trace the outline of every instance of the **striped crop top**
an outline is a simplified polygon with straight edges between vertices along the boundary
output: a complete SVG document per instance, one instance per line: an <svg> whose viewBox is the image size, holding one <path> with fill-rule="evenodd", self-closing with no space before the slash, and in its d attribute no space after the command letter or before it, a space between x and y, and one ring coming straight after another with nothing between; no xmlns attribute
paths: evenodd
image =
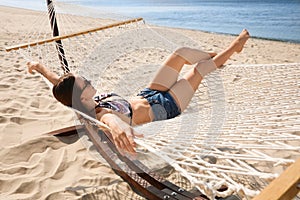
<svg viewBox="0 0 300 200"><path fill-rule="evenodd" d="M132 125L132 109L130 103L126 100L120 96L114 93L103 93L105 94L98 95L94 97L94 99L97 103L96 107L95 105L95 109L98 108L107 108L122 114L130 118L130 125Z"/></svg>

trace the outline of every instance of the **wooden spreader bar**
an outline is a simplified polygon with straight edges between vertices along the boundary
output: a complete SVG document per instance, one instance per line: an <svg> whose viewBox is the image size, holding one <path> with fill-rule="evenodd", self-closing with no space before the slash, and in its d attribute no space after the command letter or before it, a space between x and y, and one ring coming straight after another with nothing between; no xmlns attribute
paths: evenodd
<svg viewBox="0 0 300 200"><path fill-rule="evenodd" d="M300 158L298 158L298 160L287 168L279 177L275 179L257 196L252 200L284 200L293 199L296 195L300 193Z"/></svg>
<svg viewBox="0 0 300 200"><path fill-rule="evenodd" d="M134 18L136 19L132 19L120 22L109 24L111 25L107 25L95 28L90 29L83 31L73 33L65 35L57 36L50 38L33 42L26 43L9 47L5 48L7 52L14 50L23 49L21 48L26 48L34 46L52 42L58 41L69 38L75 37L77 36L86 34L103 30L119 26L136 22L141 21L144 19L142 18Z"/></svg>

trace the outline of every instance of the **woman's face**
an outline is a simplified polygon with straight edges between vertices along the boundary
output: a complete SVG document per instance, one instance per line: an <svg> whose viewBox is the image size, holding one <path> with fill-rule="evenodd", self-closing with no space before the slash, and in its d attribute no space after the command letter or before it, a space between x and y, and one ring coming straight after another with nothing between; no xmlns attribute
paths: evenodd
<svg viewBox="0 0 300 200"><path fill-rule="evenodd" d="M94 94L95 96L96 90L91 84L91 81L88 80L83 77L79 76L76 76L76 80L75 81L79 89L80 87L81 91L81 99L89 99L93 98Z"/></svg>

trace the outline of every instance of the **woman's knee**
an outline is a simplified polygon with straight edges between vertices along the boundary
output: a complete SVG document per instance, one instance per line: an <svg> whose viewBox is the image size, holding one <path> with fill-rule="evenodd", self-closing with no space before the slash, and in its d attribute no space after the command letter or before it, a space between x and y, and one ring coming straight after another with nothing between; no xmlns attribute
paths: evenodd
<svg viewBox="0 0 300 200"><path fill-rule="evenodd" d="M202 77L204 77L208 74L216 70L217 68L217 67L213 59L211 59L206 61L200 62L195 66L195 68L199 73Z"/></svg>
<svg viewBox="0 0 300 200"><path fill-rule="evenodd" d="M210 58L210 55L207 53L201 50L188 47L180 47L174 51L174 54L179 56L183 58L186 62L186 64L194 64L199 62L203 60L206 60Z"/></svg>

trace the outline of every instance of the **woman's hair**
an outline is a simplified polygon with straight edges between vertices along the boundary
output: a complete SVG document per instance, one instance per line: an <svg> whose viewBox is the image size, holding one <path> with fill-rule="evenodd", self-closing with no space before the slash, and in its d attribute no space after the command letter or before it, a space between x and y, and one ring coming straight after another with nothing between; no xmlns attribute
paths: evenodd
<svg viewBox="0 0 300 200"><path fill-rule="evenodd" d="M60 78L57 84L53 86L52 91L54 96L58 101L67 106L72 107L73 90L75 89L75 90L79 87L76 86L75 81L75 76L69 72L61 77ZM76 89L74 87L77 87L77 88Z"/></svg>
<svg viewBox="0 0 300 200"><path fill-rule="evenodd" d="M60 102L65 105L76 109L85 113L89 115L91 115L90 113L81 102L81 97L82 89L76 84L75 83L75 76L71 73L66 73L68 74L64 74L59 80L58 83L53 86L52 91L55 98Z"/></svg>

